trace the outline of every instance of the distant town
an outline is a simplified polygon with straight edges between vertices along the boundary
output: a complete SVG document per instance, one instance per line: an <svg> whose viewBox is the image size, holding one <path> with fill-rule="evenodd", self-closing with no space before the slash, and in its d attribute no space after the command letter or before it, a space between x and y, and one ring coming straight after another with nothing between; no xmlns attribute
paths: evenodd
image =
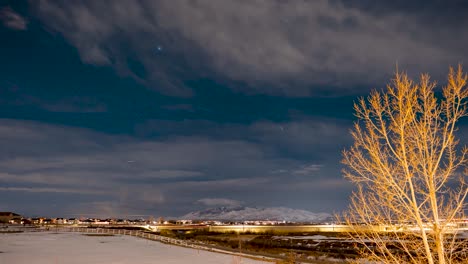
<svg viewBox="0 0 468 264"><path fill-rule="evenodd" d="M299 224L295 222L268 220L233 221L231 220L222 221L218 220L195 220L173 219L166 220L162 217L155 219L152 216L147 219L139 218L134 219L112 218L84 218L86 217L78 218L64 218L60 217L56 218L38 217L24 217L19 214L12 212L0 212L0 223L31 225L90 225L97 226L120 225L147 225L145 224L154 225L235 225L239 224L252 225L274 225L295 224ZM312 222L301 222L301 224L319 224Z"/></svg>
<svg viewBox="0 0 468 264"><path fill-rule="evenodd" d="M241 221L225 220L214 220L166 219L160 217L156 219L152 217L145 219L139 218L135 219L113 218L70 218L24 217L19 214L12 212L0 212L0 223L14 225L52 227L56 226L65 227L80 227L103 228L136 228L150 231L159 232L162 230L170 230L184 232L191 230L201 230L224 233L231 232L252 232L254 233L280 231L289 232L299 232L303 231L318 232L328 231L335 232L339 232L343 231L337 225L330 222L296 222L281 220L245 220Z"/></svg>
<svg viewBox="0 0 468 264"><path fill-rule="evenodd" d="M299 222L279 220L219 220L205 219L201 220L181 219L169 219L149 217L148 219L139 218L135 219L113 218L64 218L60 217L56 218L38 217L28 218L13 212L0 212L0 224L7 225L16 225L40 227L80 227L95 228L118 229L134 229L145 230L149 232L171 231L184 233L198 230L213 233L267 233L286 234L306 232L317 233L343 233L355 231L356 226L351 227L343 223L338 223L333 221L309 222ZM389 225L383 225L367 226L365 228L380 232L411 232L419 230L416 224L408 223L396 223ZM450 232L468 230L468 217L454 221ZM427 229L432 225L426 222Z"/></svg>

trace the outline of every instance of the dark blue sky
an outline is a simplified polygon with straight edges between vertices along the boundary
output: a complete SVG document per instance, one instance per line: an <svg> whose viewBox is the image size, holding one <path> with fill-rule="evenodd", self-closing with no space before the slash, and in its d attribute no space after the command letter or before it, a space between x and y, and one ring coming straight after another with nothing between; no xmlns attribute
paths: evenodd
<svg viewBox="0 0 468 264"><path fill-rule="evenodd" d="M0 145L0 211L15 211L25 215L108 216L143 215L181 215L194 210L221 205L282 206L320 212L336 212L345 208L352 188L341 176L341 150L352 143L348 132L353 121L352 104L357 97L367 95L372 88L383 88L394 72L396 64L412 76L426 71L443 83L449 65L466 62L468 38L466 13L468 9L461 1L448 2L442 1L392 1L286 1L62 1L42 0L38 1L0 1Z"/></svg>

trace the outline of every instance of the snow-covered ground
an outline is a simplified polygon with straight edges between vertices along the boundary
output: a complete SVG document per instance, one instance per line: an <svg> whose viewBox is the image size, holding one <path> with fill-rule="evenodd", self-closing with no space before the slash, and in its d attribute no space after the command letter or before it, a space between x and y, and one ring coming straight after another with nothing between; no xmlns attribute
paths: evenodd
<svg viewBox="0 0 468 264"><path fill-rule="evenodd" d="M180 247L134 237L118 235L112 236L88 236L78 233L60 233L42 232L34 233L27 232L12 234L0 234L0 263L31 264L72 264L76 263L111 264L153 264L157 263L166 264L202 263L207 264L233 264L237 263L250 264L271 263L242 258L240 263L236 256Z"/></svg>

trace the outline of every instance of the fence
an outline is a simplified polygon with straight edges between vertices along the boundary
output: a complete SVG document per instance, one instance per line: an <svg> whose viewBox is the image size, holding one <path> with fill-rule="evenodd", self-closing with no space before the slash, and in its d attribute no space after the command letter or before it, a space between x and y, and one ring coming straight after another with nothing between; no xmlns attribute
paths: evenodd
<svg viewBox="0 0 468 264"><path fill-rule="evenodd" d="M155 241L183 246L187 247L196 248L200 248L199 246L191 243L187 243L187 241L167 237L149 233L136 230L117 229L97 228L72 227L71 227L60 227L56 228L50 228L49 231L64 232L76 232L90 234L95 234L118 235L127 235Z"/></svg>
<svg viewBox="0 0 468 264"><path fill-rule="evenodd" d="M203 244L198 244L193 241L189 241L171 238L137 230L118 229L100 228L74 227L43 227L39 228L23 227L13 227L11 226L0 232L0 238L2 233L29 232L77 232L91 235L95 234L97 235L101 234L106 235L126 235L160 242L180 246L201 250L233 255L239 258L246 257L258 259L260 258L264 261L269 262L273 262L277 259L270 257L263 257L237 252L230 251Z"/></svg>
<svg viewBox="0 0 468 264"><path fill-rule="evenodd" d="M183 240L166 237L137 230L115 229L98 228L76 227L44 227L38 228L9 226L8 228L1 229L0 233L4 233L6 234L10 233L29 232L76 232L90 234L122 235L132 236L155 241L188 247L199 249L203 247Z"/></svg>
<svg viewBox="0 0 468 264"><path fill-rule="evenodd" d="M136 237L164 243L176 245L200 250L204 250L223 253L228 254L239 255L238 253L221 250L204 245L197 244L192 241L187 241L158 235L140 231L138 230L116 229L100 228L74 227L44 227L38 228L18 227L10 226L7 228L3 229L0 233L6 233L29 232L75 232L93 235L91 234L116 235L124 235ZM246 256L246 254L241 254Z"/></svg>

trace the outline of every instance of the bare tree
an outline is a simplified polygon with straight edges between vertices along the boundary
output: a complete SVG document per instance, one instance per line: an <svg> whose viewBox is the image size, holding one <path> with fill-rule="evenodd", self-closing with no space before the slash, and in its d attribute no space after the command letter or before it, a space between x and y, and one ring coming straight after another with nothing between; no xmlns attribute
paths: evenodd
<svg viewBox="0 0 468 264"><path fill-rule="evenodd" d="M383 263L467 263L467 256L466 248L454 234L457 230L455 222L463 216L465 201L468 191L465 179L468 173L467 167L468 149L458 146L456 122L461 118L467 116L468 92L466 86L467 78L460 65L457 70L450 68L447 84L439 96L435 91L436 82L431 82L427 74L422 74L419 83L413 82L405 73L397 73L385 92L373 91L367 99L362 98L353 106L358 119L351 133L354 139L354 145L343 152L345 168L344 176L357 186L356 191L352 194L349 212L345 214L344 219L352 228L351 234L359 243L365 259Z"/></svg>

